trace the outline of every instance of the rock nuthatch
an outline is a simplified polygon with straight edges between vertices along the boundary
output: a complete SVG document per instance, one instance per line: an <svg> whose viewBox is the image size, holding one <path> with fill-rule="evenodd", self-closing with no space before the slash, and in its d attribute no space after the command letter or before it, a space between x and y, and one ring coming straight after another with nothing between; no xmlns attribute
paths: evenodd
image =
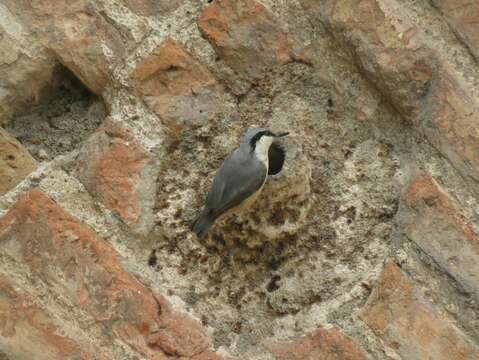
<svg viewBox="0 0 479 360"><path fill-rule="evenodd" d="M288 132L276 134L266 129L260 128L250 128L246 133L239 147L231 154L227 157L218 171L214 179L206 199L206 204L203 210L193 223L191 229L202 239L217 220L235 211L251 205L260 193L267 178L269 165L268 152L274 138L288 135Z"/></svg>

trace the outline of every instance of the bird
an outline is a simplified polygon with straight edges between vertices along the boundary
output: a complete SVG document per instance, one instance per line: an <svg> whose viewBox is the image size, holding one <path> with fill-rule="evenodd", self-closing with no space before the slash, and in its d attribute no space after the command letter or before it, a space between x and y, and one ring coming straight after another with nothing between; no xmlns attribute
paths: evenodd
<svg viewBox="0 0 479 360"><path fill-rule="evenodd" d="M191 230L202 240L217 220L249 206L255 201L262 189L267 179L269 164L268 151L275 138L280 138L289 135L289 131L276 134L269 130L264 128L251 127L247 131L237 148L226 158L216 174L207 195L203 210L191 225Z"/></svg>

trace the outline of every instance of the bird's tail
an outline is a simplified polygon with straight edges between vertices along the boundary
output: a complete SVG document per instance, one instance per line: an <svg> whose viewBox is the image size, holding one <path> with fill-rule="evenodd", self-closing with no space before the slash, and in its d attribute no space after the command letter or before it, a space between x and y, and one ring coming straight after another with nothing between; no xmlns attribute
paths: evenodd
<svg viewBox="0 0 479 360"><path fill-rule="evenodd" d="M194 221L191 226L191 230L197 234L198 238L202 239L213 225L215 221L215 219L207 209L206 209L202 211L202 212Z"/></svg>

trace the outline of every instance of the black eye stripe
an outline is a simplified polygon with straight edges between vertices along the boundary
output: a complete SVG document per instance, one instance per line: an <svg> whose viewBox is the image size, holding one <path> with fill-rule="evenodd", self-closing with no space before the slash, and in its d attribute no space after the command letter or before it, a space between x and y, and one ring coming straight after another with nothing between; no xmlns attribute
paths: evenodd
<svg viewBox="0 0 479 360"><path fill-rule="evenodd" d="M268 130L263 130L265 131L260 131L253 136L250 141L250 145L253 152L254 151L256 146L257 141L264 135L272 135L272 133Z"/></svg>

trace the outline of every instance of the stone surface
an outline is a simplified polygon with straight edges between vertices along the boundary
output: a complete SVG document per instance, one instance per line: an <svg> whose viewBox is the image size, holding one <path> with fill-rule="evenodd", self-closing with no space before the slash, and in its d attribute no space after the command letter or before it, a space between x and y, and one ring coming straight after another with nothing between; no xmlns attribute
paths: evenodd
<svg viewBox="0 0 479 360"><path fill-rule="evenodd" d="M407 189L404 199L405 203L412 211L405 216L403 225L408 237L421 247L424 251L432 257L453 277L458 281L469 291L479 294L479 236L474 222L463 214L458 203L426 172L415 177Z"/></svg>
<svg viewBox="0 0 479 360"><path fill-rule="evenodd" d="M17 111L38 103L42 98L42 91L48 91L49 86L54 80L54 69L56 62L51 54L42 46L29 38L25 29L3 3L0 6L0 121L0 126L4 126Z"/></svg>
<svg viewBox="0 0 479 360"><path fill-rule="evenodd" d="M460 39L466 44L479 63L479 2L472 0L432 0L432 2L443 14Z"/></svg>
<svg viewBox="0 0 479 360"><path fill-rule="evenodd" d="M318 359L325 360L365 360L369 359L363 350L355 343L338 329L331 329L329 330L321 329L311 333L306 336L295 341L283 344L274 344L269 346L270 350L278 360L314 360Z"/></svg>
<svg viewBox="0 0 479 360"><path fill-rule="evenodd" d="M74 340L63 335L64 331L52 318L52 314L47 313L37 305L32 297L16 290L19 286L0 274L0 346L1 350L0 354L4 353L11 359L24 359L33 358L41 360L59 360L76 358L81 359L107 359L99 349L94 349L87 343L79 343Z"/></svg>
<svg viewBox="0 0 479 360"><path fill-rule="evenodd" d="M275 66L292 61L293 57L292 45L286 34L281 30L279 25L274 19L269 11L261 3L254 0L217 0L205 9L198 21L198 25L203 35L212 45L218 54L232 69L251 81L256 81L263 76L265 72Z"/></svg>
<svg viewBox="0 0 479 360"><path fill-rule="evenodd" d="M36 162L25 148L14 138L3 129L0 127L0 195L5 193L14 187L36 168L37 166Z"/></svg>
<svg viewBox="0 0 479 360"><path fill-rule="evenodd" d="M122 0L125 6L129 8L133 13L143 16L150 16L158 14L165 15L169 12L173 11L179 7L185 0Z"/></svg>
<svg viewBox="0 0 479 360"><path fill-rule="evenodd" d="M368 326L398 352L402 358L413 360L433 359L442 360L456 359L461 360L474 360L479 358L479 349L455 326L443 315L436 311L428 302L423 299L410 279L392 261L388 261L385 266L377 285L370 297L362 313L362 318Z"/></svg>
<svg viewBox="0 0 479 360"><path fill-rule="evenodd" d="M119 32L102 17L87 0L76 0L72 2L64 1L41 0L29 3L8 0L6 5L14 11L21 13L25 24L37 34L42 44L56 55L62 63L68 68L94 93L101 94L109 81L113 65L123 56L125 48Z"/></svg>
<svg viewBox="0 0 479 360"><path fill-rule="evenodd" d="M197 127L205 124L212 119L221 111L222 103L222 87L216 80L208 69L193 57L179 44L173 40L169 39L163 42L149 55L140 62L132 73L132 81L136 90L150 109L160 116L161 120L174 132L178 133L186 129Z"/></svg>
<svg viewBox="0 0 479 360"><path fill-rule="evenodd" d="M456 59L438 50L439 45L431 43L427 30L420 27L397 2L385 0L372 0L357 2L352 7L348 2L333 0L324 2L320 7L314 1L302 0L303 6L323 22L339 41L343 42L352 52L357 65L380 90L406 119L413 121L426 135L429 141L454 163L464 174L479 178L477 158L479 139L476 127L479 106L477 93L464 76L456 63ZM471 17L476 10L476 5L471 5L469 13ZM462 7L456 4L463 11L467 11L468 2L464 2ZM465 21L466 26L476 27L473 22ZM439 1L444 7L446 2Z"/></svg>
<svg viewBox="0 0 479 360"><path fill-rule="evenodd" d="M449 67L442 67L434 88L431 93L427 110L428 116L423 119L422 128L431 143L451 160L453 164L464 174L479 179L479 130L477 126L479 119L479 99L452 71Z"/></svg>
<svg viewBox="0 0 479 360"><path fill-rule="evenodd" d="M130 131L114 123L111 119L107 119L102 127L87 140L80 152L77 165L78 176L89 192L101 201L107 208L117 212L121 219L137 233L146 235L151 228L153 219L152 209L156 190L156 179L157 169L155 165L155 159L141 146Z"/></svg>
<svg viewBox="0 0 479 360"><path fill-rule="evenodd" d="M479 204L477 127L479 72L473 49L475 3L466 1L368 0L279 1L273 0L154 1L146 0L2 0L0 6L0 122L39 162L38 168L0 198L0 359L73 358L214 360L237 358L252 360L293 359L478 360L479 336L477 258ZM207 239L198 239L190 230L191 221L198 215L217 169L252 125L291 133L276 144L270 159L278 171L269 175L261 195L251 208L216 224ZM27 339L32 345L27 349L20 339Z"/></svg>
<svg viewBox="0 0 479 360"><path fill-rule="evenodd" d="M90 315L103 326L105 332L111 337L117 337L148 359L163 359L166 355L192 357L208 350L209 342L198 322L188 316L173 311L165 299L153 292L123 268L115 250L87 226L79 222L38 190L32 190L21 197L7 215L0 219L0 241L6 254L25 263L30 268L31 274L48 283L52 292L67 299Z"/></svg>
<svg viewBox="0 0 479 360"><path fill-rule="evenodd" d="M218 355L218 354L211 351L205 351L204 353L192 357L191 360L235 360L235 359L231 357Z"/></svg>
<svg viewBox="0 0 479 360"><path fill-rule="evenodd" d="M421 113L422 97L426 95L433 76L434 60L429 50L422 44L418 27L408 19L400 9L394 9L386 1L378 0L356 1L352 3L340 0L330 0L323 2L320 7L315 1L300 0L304 7L318 16L337 37L346 43L353 52L358 65L372 82L381 89L403 115L408 118L414 118Z"/></svg>

